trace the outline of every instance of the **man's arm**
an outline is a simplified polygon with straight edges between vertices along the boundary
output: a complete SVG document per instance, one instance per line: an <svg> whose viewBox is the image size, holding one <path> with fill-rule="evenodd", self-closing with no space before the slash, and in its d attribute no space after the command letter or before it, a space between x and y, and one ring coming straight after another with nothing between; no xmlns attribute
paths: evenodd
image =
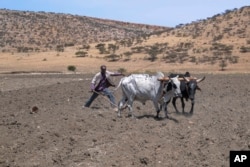
<svg viewBox="0 0 250 167"><path fill-rule="evenodd" d="M124 74L116 72L109 72L109 75L112 76L126 76Z"/></svg>
<svg viewBox="0 0 250 167"><path fill-rule="evenodd" d="M91 86L90 87L92 91L95 89L96 84L99 74L98 72L97 75L96 73L91 82Z"/></svg>

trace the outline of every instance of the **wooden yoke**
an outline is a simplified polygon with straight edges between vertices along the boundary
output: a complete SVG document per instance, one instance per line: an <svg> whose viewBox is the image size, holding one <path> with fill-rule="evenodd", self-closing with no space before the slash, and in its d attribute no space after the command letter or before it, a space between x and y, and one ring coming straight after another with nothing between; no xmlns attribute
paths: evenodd
<svg viewBox="0 0 250 167"><path fill-rule="evenodd" d="M169 81L171 79L168 77L164 77L162 78L158 78L158 81Z"/></svg>

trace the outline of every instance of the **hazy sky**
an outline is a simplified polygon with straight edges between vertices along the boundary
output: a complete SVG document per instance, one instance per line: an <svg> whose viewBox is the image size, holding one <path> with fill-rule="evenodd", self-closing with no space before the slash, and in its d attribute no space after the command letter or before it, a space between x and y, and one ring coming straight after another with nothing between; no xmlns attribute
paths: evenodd
<svg viewBox="0 0 250 167"><path fill-rule="evenodd" d="M245 6L250 6L250 0L0 0L0 8L3 9L4 8L13 10L32 11L41 11L48 12L63 13L83 16L87 16L128 22L173 27L180 24L184 24L214 16L214 15L223 13L229 9L239 8Z"/></svg>

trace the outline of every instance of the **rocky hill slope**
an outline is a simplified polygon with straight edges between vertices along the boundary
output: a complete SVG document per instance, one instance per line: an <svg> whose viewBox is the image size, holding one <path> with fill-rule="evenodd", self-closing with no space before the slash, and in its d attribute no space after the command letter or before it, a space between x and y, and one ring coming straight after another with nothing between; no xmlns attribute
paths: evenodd
<svg viewBox="0 0 250 167"><path fill-rule="evenodd" d="M135 37L135 36L149 34L156 31L160 31L170 29L165 27L137 24L125 22L102 19L82 16L66 14L39 12L21 11L0 9L0 46L6 50L11 49L18 49L25 47L24 49L30 51L40 51L55 49L58 45L69 46L85 44L96 42L100 42Z"/></svg>

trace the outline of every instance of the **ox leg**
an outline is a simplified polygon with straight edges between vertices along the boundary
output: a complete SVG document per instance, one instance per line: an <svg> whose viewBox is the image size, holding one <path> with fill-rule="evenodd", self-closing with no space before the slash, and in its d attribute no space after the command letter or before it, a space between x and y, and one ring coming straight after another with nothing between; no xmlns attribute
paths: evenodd
<svg viewBox="0 0 250 167"><path fill-rule="evenodd" d="M126 100L126 98L124 97L119 101L118 106L118 117L121 117L121 109L122 111L124 104L125 106Z"/></svg>
<svg viewBox="0 0 250 167"><path fill-rule="evenodd" d="M156 112L157 112L156 116L157 120L159 118L159 114L162 108L163 106L164 108L164 102L163 105L161 104L159 109L158 102L153 102Z"/></svg>
<svg viewBox="0 0 250 167"><path fill-rule="evenodd" d="M195 101L193 99L191 102L191 107L190 114L193 114L193 112Z"/></svg>
<svg viewBox="0 0 250 167"><path fill-rule="evenodd" d="M157 118L159 118L159 114L162 109L164 109L165 117L166 118L170 118L168 116L167 105L169 104L170 100L168 102L164 102L160 105L160 109L155 111L157 111L156 119Z"/></svg>
<svg viewBox="0 0 250 167"><path fill-rule="evenodd" d="M129 101L128 104L129 112L129 116L131 116L134 120L135 117L133 113L133 107L132 109L133 102Z"/></svg>
<svg viewBox="0 0 250 167"><path fill-rule="evenodd" d="M177 97L173 97L172 103L177 113L179 113L179 111L176 106L176 101Z"/></svg>
<svg viewBox="0 0 250 167"><path fill-rule="evenodd" d="M184 98L181 98L182 107L182 111L184 114L185 110L184 112L185 105Z"/></svg>
<svg viewBox="0 0 250 167"><path fill-rule="evenodd" d="M133 120L135 117L133 113L133 110L131 105L127 106L129 107L130 114L129 114L132 118Z"/></svg>
<svg viewBox="0 0 250 167"><path fill-rule="evenodd" d="M164 105L165 118L169 118L168 113L167 107L171 100L171 99L165 103L164 102L165 107Z"/></svg>

